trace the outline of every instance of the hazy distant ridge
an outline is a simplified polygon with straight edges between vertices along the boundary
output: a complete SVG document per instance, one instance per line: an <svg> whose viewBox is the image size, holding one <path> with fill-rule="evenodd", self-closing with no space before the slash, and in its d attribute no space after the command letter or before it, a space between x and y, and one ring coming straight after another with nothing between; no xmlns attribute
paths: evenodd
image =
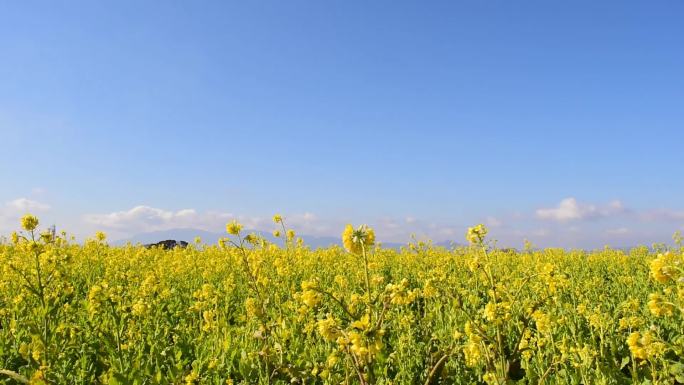
<svg viewBox="0 0 684 385"><path fill-rule="evenodd" d="M118 246L128 244L126 243L137 244L139 243L144 244L154 243L168 239L181 241L186 241L192 243L196 237L200 237L203 243L208 244L215 244L220 238L228 236L224 233L215 233L197 229L187 228L150 232L137 234L129 238L113 241L112 245ZM326 247L333 245L341 245L341 239L338 237L324 237L308 235L297 235L303 239L305 244L313 248ZM253 232L265 238L270 241L278 244L282 244L282 239L275 238L271 233L261 231L247 230L245 234ZM382 247L393 248L399 248L407 243L389 242L382 242ZM454 243L447 241L436 243L434 245L449 247Z"/></svg>

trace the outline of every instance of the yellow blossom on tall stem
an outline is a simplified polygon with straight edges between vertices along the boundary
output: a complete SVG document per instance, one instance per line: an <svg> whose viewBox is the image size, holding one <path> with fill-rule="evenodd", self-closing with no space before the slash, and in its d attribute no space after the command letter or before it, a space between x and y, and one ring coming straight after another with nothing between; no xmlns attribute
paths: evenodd
<svg viewBox="0 0 684 385"><path fill-rule="evenodd" d="M226 231L228 234L238 236L241 231L243 227L241 224L234 220L226 225Z"/></svg>
<svg viewBox="0 0 684 385"><path fill-rule="evenodd" d="M371 306L372 298L370 285L369 266L367 251L367 249L374 245L375 241L375 235L374 230L366 225L362 225L357 229L355 231L352 225L348 224L343 231L342 236L343 244L346 250L354 254L362 254L364 261L365 281L367 294L368 306Z"/></svg>
<svg viewBox="0 0 684 385"><path fill-rule="evenodd" d="M351 224L348 224L343 231L342 236L343 244L346 250L354 254L361 254L364 248L370 248L375 242L375 235L374 230L366 225L361 225L356 231Z"/></svg>
<svg viewBox="0 0 684 385"><path fill-rule="evenodd" d="M466 235L466 240L472 244L481 244L484 240L485 237L488 232L487 228L483 224L479 224L475 226L468 228Z"/></svg>
<svg viewBox="0 0 684 385"><path fill-rule="evenodd" d="M36 229L39 223L39 222L38 218L30 214L27 214L21 218L21 226L24 230L28 231L32 231Z"/></svg>
<svg viewBox="0 0 684 385"><path fill-rule="evenodd" d="M101 231L97 231L95 235L96 240L101 241L99 242L103 242L105 241L107 237L106 233L105 233Z"/></svg>

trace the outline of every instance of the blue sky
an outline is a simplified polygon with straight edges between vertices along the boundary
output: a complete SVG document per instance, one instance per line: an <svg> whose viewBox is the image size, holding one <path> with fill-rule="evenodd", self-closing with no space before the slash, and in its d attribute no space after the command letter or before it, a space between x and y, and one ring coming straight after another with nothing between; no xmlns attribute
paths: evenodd
<svg viewBox="0 0 684 385"><path fill-rule="evenodd" d="M116 238L146 231L188 226L219 231L226 220L235 217L256 228L270 229L269 218L275 212L283 213L297 230L318 235L337 235L345 222L374 224L381 239L402 241L412 232L438 240L462 240L466 226L485 221L502 244L518 246L525 237L542 246L589 247L668 241L673 232L684 227L683 179L684 107L684 2L672 0L659 2L439 1L431 2L385 1L139 2L4 2L0 7L0 233L12 230L20 213L30 211L83 237L101 228Z"/></svg>

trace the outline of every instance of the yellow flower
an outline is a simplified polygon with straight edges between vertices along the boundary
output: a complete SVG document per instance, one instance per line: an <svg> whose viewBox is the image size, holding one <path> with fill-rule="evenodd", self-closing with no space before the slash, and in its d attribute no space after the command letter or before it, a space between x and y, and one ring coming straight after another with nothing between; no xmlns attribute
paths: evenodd
<svg viewBox="0 0 684 385"><path fill-rule="evenodd" d="M286 236L288 240L290 240L294 239L295 235L295 234L294 230L290 230L292 229L288 230L287 231Z"/></svg>
<svg viewBox="0 0 684 385"><path fill-rule="evenodd" d="M338 274L334 278L334 282L342 288L346 288L348 284L348 283L347 279L343 276Z"/></svg>
<svg viewBox="0 0 684 385"><path fill-rule="evenodd" d="M659 256L650 262L650 269L652 277L657 281L661 283L665 283L674 277L676 271L671 265L675 264L674 255L670 252L665 252L667 253L657 255Z"/></svg>
<svg viewBox="0 0 684 385"><path fill-rule="evenodd" d="M577 313L580 315L585 315L587 312L587 308L585 304L579 304L576 308Z"/></svg>
<svg viewBox="0 0 684 385"><path fill-rule="evenodd" d="M259 317L263 316L263 309L259 304L257 300L251 297L250 297L245 300L245 305L246 311L248 316L253 317Z"/></svg>
<svg viewBox="0 0 684 385"><path fill-rule="evenodd" d="M333 367L340 361L340 357L334 352L327 357L326 364L328 368L332 368Z"/></svg>
<svg viewBox="0 0 684 385"><path fill-rule="evenodd" d="M302 281L301 283L301 286L302 290L309 290L316 289L318 286L317 282L314 280L310 280L306 281Z"/></svg>
<svg viewBox="0 0 684 385"><path fill-rule="evenodd" d="M40 362L40 360L42 356L42 354L41 350L37 349L32 351L32 357L36 362Z"/></svg>
<svg viewBox="0 0 684 385"><path fill-rule="evenodd" d="M208 369L212 370L216 368L218 365L218 360L215 358L211 358L208 364Z"/></svg>
<svg viewBox="0 0 684 385"><path fill-rule="evenodd" d="M476 226L468 228L466 236L466 240L473 244L481 244L484 240L485 236L489 232L483 224L479 224Z"/></svg>
<svg viewBox="0 0 684 385"><path fill-rule="evenodd" d="M44 242L49 243L53 241L53 233L50 231L45 231L40 234L40 237Z"/></svg>
<svg viewBox="0 0 684 385"><path fill-rule="evenodd" d="M350 345L349 350L356 356L369 362L377 353L381 351L384 345L382 341L379 337L373 338L365 338L363 334L356 331L349 332L348 338L342 338L338 339L338 344L343 345Z"/></svg>
<svg viewBox="0 0 684 385"><path fill-rule="evenodd" d="M22 357L26 358L28 356L29 352L29 345L25 343L21 343L18 351Z"/></svg>
<svg viewBox="0 0 684 385"><path fill-rule="evenodd" d="M255 245L257 244L259 239L257 235L253 233L245 236L244 239L247 242L253 245Z"/></svg>
<svg viewBox="0 0 684 385"><path fill-rule="evenodd" d="M276 223L282 223L283 219L281 215L277 214L273 216L273 222Z"/></svg>
<svg viewBox="0 0 684 385"><path fill-rule="evenodd" d="M484 310L484 314L485 318L489 321L496 321L497 317L497 313L496 304L490 301L486 305Z"/></svg>
<svg viewBox="0 0 684 385"><path fill-rule="evenodd" d="M438 291L436 287L435 287L432 279L428 279L425 283L422 292L423 297L428 298L435 297L438 293Z"/></svg>
<svg viewBox="0 0 684 385"><path fill-rule="evenodd" d="M641 337L640 332L632 332L627 339L627 344L631 353L635 358L642 359L646 359L646 354L644 349L640 345L639 341Z"/></svg>
<svg viewBox="0 0 684 385"><path fill-rule="evenodd" d="M642 334L638 332L634 332L630 334L627 340L627 344L631 353L635 358L644 360L649 359L663 355L666 349L665 343L661 342L652 332L648 331Z"/></svg>
<svg viewBox="0 0 684 385"><path fill-rule="evenodd" d="M280 231L278 230L274 230L273 232L273 236L277 238L281 236L282 235Z"/></svg>
<svg viewBox="0 0 684 385"><path fill-rule="evenodd" d="M319 334L325 339L329 341L334 341L342 335L340 331L334 318L329 314L328 314L326 318L318 321L317 323Z"/></svg>
<svg viewBox="0 0 684 385"><path fill-rule="evenodd" d="M348 224L345 228L342 234L343 245L347 251L356 254L361 254L366 249L374 245L375 243L375 235L374 230L366 225L362 225L357 229L355 231L352 225Z"/></svg>
<svg viewBox="0 0 684 385"><path fill-rule="evenodd" d="M131 309L131 313L135 316L142 316L146 314L149 308L146 304L141 301L138 301L133 305Z"/></svg>
<svg viewBox="0 0 684 385"><path fill-rule="evenodd" d="M534 320L538 331L543 334L549 333L551 330L551 321L548 315L538 310L531 315Z"/></svg>
<svg viewBox="0 0 684 385"><path fill-rule="evenodd" d="M228 234L238 236L241 231L243 227L243 226L236 221L234 220L226 225L226 230Z"/></svg>
<svg viewBox="0 0 684 385"><path fill-rule="evenodd" d="M633 329L642 326L644 322L641 317L634 316L630 316L628 317L624 317L620 318L619 323L619 328L620 330L624 330Z"/></svg>
<svg viewBox="0 0 684 385"><path fill-rule="evenodd" d="M99 242L103 242L105 241L107 237L106 233L105 233L101 231L97 231L95 235L96 240L101 241Z"/></svg>
<svg viewBox="0 0 684 385"><path fill-rule="evenodd" d="M362 318L351 323L351 327L354 328L358 329L363 331L368 329L370 325L370 319L369 314L365 314L365 315L361 317Z"/></svg>
<svg viewBox="0 0 684 385"><path fill-rule="evenodd" d="M30 214L27 214L21 218L21 226L24 230L28 231L32 231L36 229L39 223L39 222L38 218Z"/></svg>
<svg viewBox="0 0 684 385"><path fill-rule="evenodd" d="M203 323L202 328L203 331L209 331L215 328L216 326L216 312L213 310L207 310L202 312Z"/></svg>
<svg viewBox="0 0 684 385"><path fill-rule="evenodd" d="M672 316L674 309L674 305L668 302L666 302L662 295L657 293L653 293L649 295L649 300L647 305L651 313L656 316Z"/></svg>
<svg viewBox="0 0 684 385"><path fill-rule="evenodd" d="M482 358L482 353L480 344L482 339L479 336L474 335L470 336L468 341L463 348L466 366L473 367L478 365Z"/></svg>
<svg viewBox="0 0 684 385"><path fill-rule="evenodd" d="M484 380L486 384L494 384L498 383L497 379L495 374L491 372L488 372L483 375L483 382Z"/></svg>
<svg viewBox="0 0 684 385"><path fill-rule="evenodd" d="M302 294L301 298L303 303L307 306L311 308L315 307L319 304L321 299L320 294L313 290L305 290Z"/></svg>
<svg viewBox="0 0 684 385"><path fill-rule="evenodd" d="M199 374L194 370L193 369L184 379L186 384L188 385L195 384L196 382L199 378Z"/></svg>
<svg viewBox="0 0 684 385"><path fill-rule="evenodd" d="M45 380L45 371L47 368L47 366L40 366L38 370L35 371L30 380L29 384L34 385L46 385L47 383Z"/></svg>

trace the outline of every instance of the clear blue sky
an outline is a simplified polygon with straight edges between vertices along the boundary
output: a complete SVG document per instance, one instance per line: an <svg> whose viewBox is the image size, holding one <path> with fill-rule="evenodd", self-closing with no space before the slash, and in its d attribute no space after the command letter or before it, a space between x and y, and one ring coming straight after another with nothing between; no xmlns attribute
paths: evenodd
<svg viewBox="0 0 684 385"><path fill-rule="evenodd" d="M42 207L46 218L86 233L100 225L122 236L149 228L107 222L100 217L113 213L124 215L137 206L153 207L157 216L192 208L204 228L221 212L253 219L281 212L294 218L314 214L319 228L336 234L338 222L368 222L384 229L388 239L399 239L415 225L417 231L440 240L452 237L435 229L451 227L458 241L465 226L489 219L501 239L513 243L539 233L538 243L575 246L667 240L672 232L684 226L684 154L684 1L631 1L432 1L306 1L100 2L14 1L0 4L0 206L0 230L5 230L21 208ZM557 208L563 199L575 198L578 215L546 217L537 210ZM163 226L188 225L167 220ZM609 209L618 199L623 209Z"/></svg>

